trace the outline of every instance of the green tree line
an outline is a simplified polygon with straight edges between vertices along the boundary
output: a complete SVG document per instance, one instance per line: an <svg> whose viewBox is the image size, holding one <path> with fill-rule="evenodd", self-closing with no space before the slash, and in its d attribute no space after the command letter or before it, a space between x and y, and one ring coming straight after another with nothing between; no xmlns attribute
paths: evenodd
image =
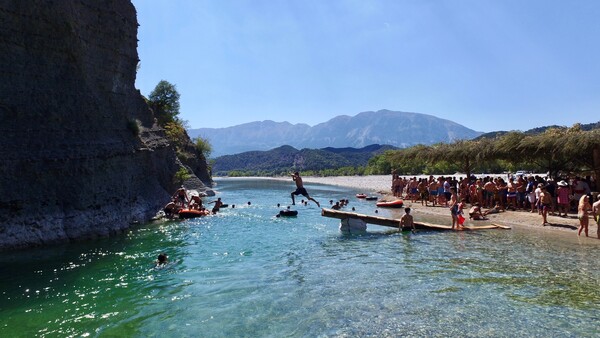
<svg viewBox="0 0 600 338"><path fill-rule="evenodd" d="M577 124L570 128L551 128L537 134L526 134L515 131L491 138L482 138L474 140L461 140L451 143L440 143L432 145L419 145L399 150L392 150L371 158L365 172L369 174L389 174L393 168L402 175L453 173L457 171L469 175L476 173L498 173L521 169L548 173L553 176L572 173L594 175L597 179L600 174L600 129L585 131Z"/></svg>

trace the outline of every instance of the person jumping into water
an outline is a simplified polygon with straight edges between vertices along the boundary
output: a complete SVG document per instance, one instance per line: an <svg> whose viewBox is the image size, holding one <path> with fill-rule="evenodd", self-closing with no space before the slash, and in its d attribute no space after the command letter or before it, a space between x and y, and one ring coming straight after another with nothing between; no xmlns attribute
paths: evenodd
<svg viewBox="0 0 600 338"><path fill-rule="evenodd" d="M303 186L303 182L298 172L296 172L291 175L293 180L296 184L297 189L293 192L291 193L292 205L295 205L295 195L302 195L308 199L316 203L319 208L320 204L315 199L311 198L306 190Z"/></svg>

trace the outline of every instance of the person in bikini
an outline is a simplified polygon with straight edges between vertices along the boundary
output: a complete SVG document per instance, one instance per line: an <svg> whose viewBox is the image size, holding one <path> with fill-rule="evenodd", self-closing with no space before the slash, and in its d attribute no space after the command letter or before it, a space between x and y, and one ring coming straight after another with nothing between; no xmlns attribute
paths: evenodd
<svg viewBox="0 0 600 338"><path fill-rule="evenodd" d="M589 202L589 195L582 195L579 200L578 209L578 217L580 224L578 231L578 235L579 237L583 229L587 238L588 236L589 215L589 211L593 209Z"/></svg>
<svg viewBox="0 0 600 338"><path fill-rule="evenodd" d="M296 185L296 189L295 191L291 193L292 205L295 205L295 196L300 195L302 195L308 199L316 203L319 208L320 204L315 199L311 198L306 190L303 186L303 181L299 173L295 171L291 176Z"/></svg>
<svg viewBox="0 0 600 338"><path fill-rule="evenodd" d="M551 208L552 202L551 196L546 189L544 185L541 187L540 200L540 206L542 210L543 226L550 223L547 222L547 216L548 212Z"/></svg>
<svg viewBox="0 0 600 338"><path fill-rule="evenodd" d="M450 189L451 193L451 197L449 202L449 206L452 217L452 225L451 229L454 230L456 225L456 230L462 230L464 227L458 223L458 217L459 211L458 202L458 198L455 187L451 187Z"/></svg>

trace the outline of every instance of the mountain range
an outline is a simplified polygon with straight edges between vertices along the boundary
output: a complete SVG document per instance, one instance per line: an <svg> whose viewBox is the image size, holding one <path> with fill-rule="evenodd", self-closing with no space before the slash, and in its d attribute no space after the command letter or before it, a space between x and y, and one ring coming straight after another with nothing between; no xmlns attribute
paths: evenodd
<svg viewBox="0 0 600 338"><path fill-rule="evenodd" d="M347 147L360 148L375 144L383 144L401 148L408 147L418 144L432 144L440 142L451 142L458 139L471 139L483 134L451 121L426 114L385 110L361 112L354 116L341 115L311 127L306 124L292 124L288 122L260 121L247 123L225 128L209 128L189 129L188 133L191 138L202 137L208 139L213 148L212 157L251 151L270 150L286 144L299 149L305 148L318 149L329 147L342 148Z"/></svg>

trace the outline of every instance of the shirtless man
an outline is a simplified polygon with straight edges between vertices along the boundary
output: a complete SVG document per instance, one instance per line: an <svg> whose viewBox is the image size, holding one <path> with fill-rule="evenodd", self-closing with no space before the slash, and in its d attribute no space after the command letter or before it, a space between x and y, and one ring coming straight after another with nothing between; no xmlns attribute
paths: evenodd
<svg viewBox="0 0 600 338"><path fill-rule="evenodd" d="M491 208L494 204L494 197L496 186L492 179L489 179L484 185L483 187L485 196L484 198L483 205L485 207Z"/></svg>
<svg viewBox="0 0 600 338"><path fill-rule="evenodd" d="M598 194L597 199L597 200L592 206L592 213L595 221L598 227L597 230L597 235L599 240L600 238L600 194Z"/></svg>
<svg viewBox="0 0 600 338"><path fill-rule="evenodd" d="M408 185L408 189L407 194L408 194L407 199L409 199L410 198L413 202L414 203L419 196L418 191L418 182L416 177L414 177L409 181Z"/></svg>
<svg viewBox="0 0 600 338"><path fill-rule="evenodd" d="M434 207L436 206L436 202L438 195L438 184L436 180L431 180L428 187L429 191L429 201L432 202Z"/></svg>
<svg viewBox="0 0 600 338"><path fill-rule="evenodd" d="M295 191L291 193L292 205L295 205L295 197L293 197L301 194L308 199L316 203L319 208L320 204L315 199L311 198L306 190L303 186L303 182L298 172L295 172L295 173L291 175L293 180L294 181L296 185L296 189Z"/></svg>
<svg viewBox="0 0 600 338"><path fill-rule="evenodd" d="M401 217L400 222L399 231L405 230L410 228L413 233L415 232L415 227L413 217L414 216L410 215L410 211L411 209L407 207L406 209L405 207L405 214Z"/></svg>
<svg viewBox="0 0 600 338"><path fill-rule="evenodd" d="M190 200L188 207L188 209L192 209L199 210L203 208L203 203L201 198L197 195L193 195Z"/></svg>
<svg viewBox="0 0 600 338"><path fill-rule="evenodd" d="M221 198L219 198L215 201L211 202L208 203L210 204L214 203L215 204L211 211L212 211L213 214L215 214L221 209L219 208L223 206L223 201L222 203Z"/></svg>
<svg viewBox="0 0 600 338"><path fill-rule="evenodd" d="M178 212L180 208L181 207L178 207L176 203L176 199L173 198L172 201L167 204L163 209L165 215L168 219L172 219Z"/></svg>
<svg viewBox="0 0 600 338"><path fill-rule="evenodd" d="M187 193L183 185L175 192L175 193L173 196L177 201L182 209L186 207L186 206L189 202L187 195Z"/></svg>

